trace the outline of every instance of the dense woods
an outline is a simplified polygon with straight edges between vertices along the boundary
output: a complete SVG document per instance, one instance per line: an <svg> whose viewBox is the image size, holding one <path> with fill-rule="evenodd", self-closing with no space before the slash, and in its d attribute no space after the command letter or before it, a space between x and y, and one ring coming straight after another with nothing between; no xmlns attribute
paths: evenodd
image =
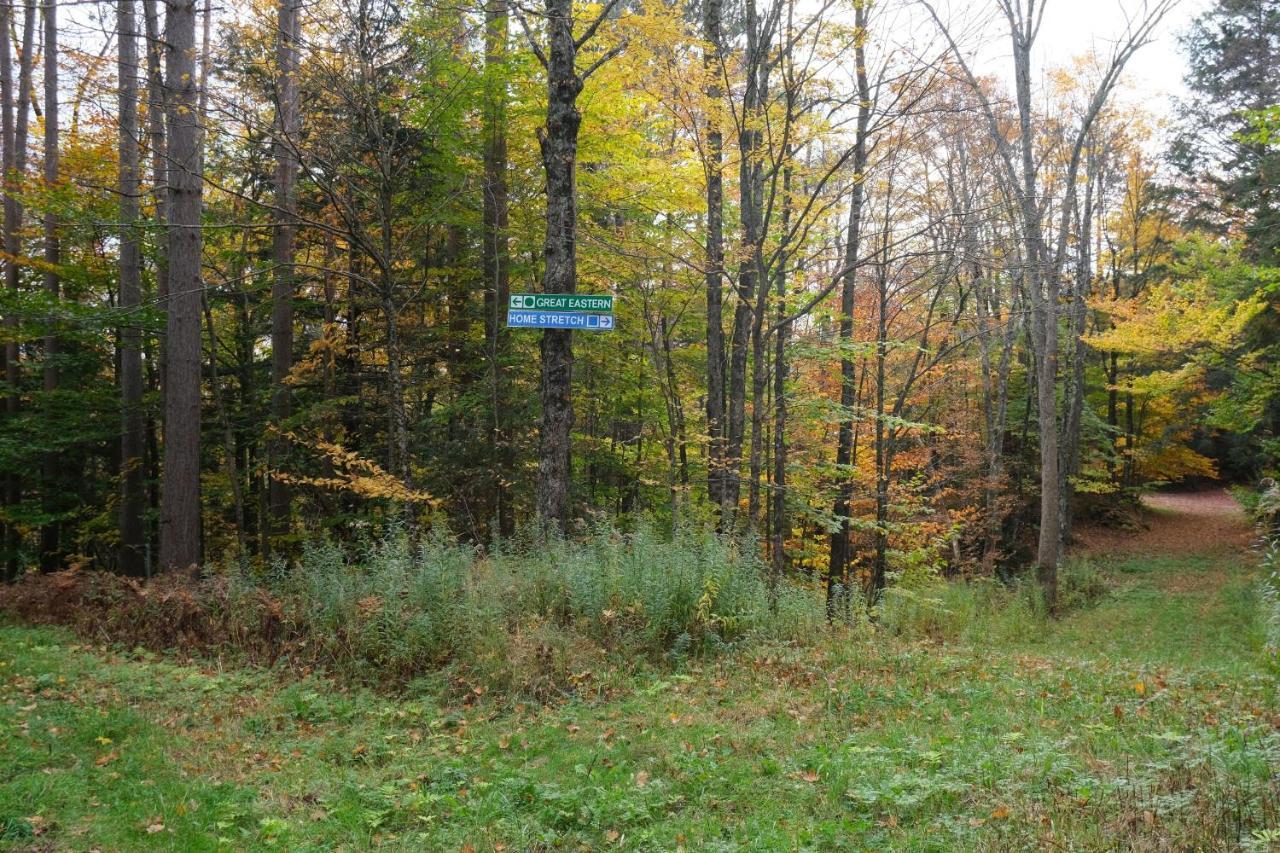
<svg viewBox="0 0 1280 853"><path fill-rule="evenodd" d="M870 597L909 577L1036 574L1052 607L1063 546L1082 516L1118 517L1152 484L1209 478L1248 482L1273 471L1277 453L1277 77L1280 7L1274 0L1218 0L1185 36L1190 90L1170 124L1126 91L1123 72L1173 4L1141 3L1126 28L1064 68L1038 66L1044 3L995 0L969 15L923 0L854 0L806 6L785 0L448 5L429 2L115 3L0 6L0 93L4 156L2 544L7 575L85 565L143 577L195 565L292 566L309 544L445 532L484 547L522 535L574 536L596 528L712 529L758 548L771 578L824 586L833 617L853 590ZM617 323L607 332L507 328L511 293L614 295ZM975 59L986 37L1001 41L999 67Z"/></svg>
<svg viewBox="0 0 1280 853"><path fill-rule="evenodd" d="M1265 850L1280 838L1280 0L219 0L0 0L0 849L169 850Z"/></svg>

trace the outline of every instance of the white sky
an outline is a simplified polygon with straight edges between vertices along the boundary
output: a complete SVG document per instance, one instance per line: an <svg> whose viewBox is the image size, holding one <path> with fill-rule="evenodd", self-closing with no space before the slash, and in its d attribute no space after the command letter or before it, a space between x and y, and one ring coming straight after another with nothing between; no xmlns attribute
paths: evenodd
<svg viewBox="0 0 1280 853"><path fill-rule="evenodd" d="M1050 0L1041 37L1045 61L1061 65L1074 56L1086 51L1094 41L1104 52L1110 41L1125 28L1125 10L1141 12L1142 0ZM1182 94L1185 90L1183 80L1187 70L1176 37L1188 29L1194 18L1212 5L1212 0L1183 0L1163 21L1152 42L1141 49L1130 62L1125 71L1124 84L1141 102L1150 99L1148 105L1154 112L1164 112L1158 101Z"/></svg>
<svg viewBox="0 0 1280 853"><path fill-rule="evenodd" d="M1145 5L1144 0L1047 0L1045 17L1037 45L1036 74L1042 73L1047 67L1067 65L1073 57L1085 54L1094 46L1102 56L1125 30L1127 14L1139 18ZM1127 64L1122 81L1122 99L1138 102L1157 116L1167 114L1173 100L1185 92L1183 81L1186 71L1186 62L1179 48L1178 36L1188 30L1193 20L1213 4L1214 0L1182 0L1162 21L1153 38ZM949 7L953 16L972 21L987 17L986 42L977 52L976 70L1010 78L1011 64L1006 46L1008 38L1006 25L991 14L994 4L989 0L951 0Z"/></svg>

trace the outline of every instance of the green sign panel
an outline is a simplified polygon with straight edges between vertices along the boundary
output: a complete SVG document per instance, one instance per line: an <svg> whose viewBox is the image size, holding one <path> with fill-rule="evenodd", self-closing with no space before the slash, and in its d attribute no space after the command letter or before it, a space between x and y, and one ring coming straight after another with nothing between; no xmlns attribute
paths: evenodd
<svg viewBox="0 0 1280 853"><path fill-rule="evenodd" d="M509 309L516 310L567 311L579 311L605 313L613 313L613 295L545 294L510 294Z"/></svg>

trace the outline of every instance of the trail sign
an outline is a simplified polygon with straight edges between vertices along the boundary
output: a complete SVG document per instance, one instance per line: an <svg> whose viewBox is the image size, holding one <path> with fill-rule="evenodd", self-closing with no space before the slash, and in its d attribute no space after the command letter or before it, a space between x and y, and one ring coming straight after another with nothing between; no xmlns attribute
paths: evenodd
<svg viewBox="0 0 1280 853"><path fill-rule="evenodd" d="M506 325L511 328L531 328L605 331L614 329L614 316L610 314L589 313L584 311L546 311L509 309Z"/></svg>
<svg viewBox="0 0 1280 853"><path fill-rule="evenodd" d="M613 295L559 294L510 294L509 310L565 311L613 313Z"/></svg>

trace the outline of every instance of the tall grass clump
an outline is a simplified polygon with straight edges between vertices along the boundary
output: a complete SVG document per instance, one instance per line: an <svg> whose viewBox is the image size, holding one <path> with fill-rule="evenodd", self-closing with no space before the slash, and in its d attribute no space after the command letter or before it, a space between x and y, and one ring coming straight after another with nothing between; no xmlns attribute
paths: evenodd
<svg viewBox="0 0 1280 853"><path fill-rule="evenodd" d="M1037 607L1034 592L1028 584L1020 582L1009 584L990 578L978 578L964 583L941 582L926 588L891 587L886 590L876 612L879 625L890 633L910 639L927 639L938 642L961 642L971 644L1002 644L1034 637L1043 619L1041 609Z"/></svg>
<svg viewBox="0 0 1280 853"><path fill-rule="evenodd" d="M928 585L892 587L886 589L877 611L880 624L891 633L910 638L925 638L942 642L961 642L969 644L1014 644L1032 641L1041 636L1049 616L1039 584L1028 577L1006 582L993 578L977 578L961 583L938 581ZM1073 559L1064 562L1059 570L1059 614L1090 608L1108 593L1108 587L1101 573L1087 560Z"/></svg>
<svg viewBox="0 0 1280 853"><path fill-rule="evenodd" d="M645 525L629 534L605 528L578 539L518 540L488 554L439 534L415 544L406 535L395 535L352 551L326 543L306 547L295 569L279 569L266 578L241 577L237 586L262 585L283 604L292 657L314 659L329 670L349 673L363 681L404 684L443 669L499 687L518 689L533 683L538 695L550 695L610 654L633 661L669 662L759 640L791 640L815 636L825 620L816 593L784 584L772 592L754 543L735 543L706 532L683 531L667 536Z"/></svg>
<svg viewBox="0 0 1280 853"><path fill-rule="evenodd" d="M822 620L820 604L812 594L788 587L772 598L766 580L766 571L752 543L735 543L703 531L679 531L667 537L644 525L629 535L606 530L577 541L559 540L533 551L509 553L493 558L495 575L511 577L513 594L508 600L509 618L518 620L522 614L533 614L584 630L607 645L653 655L695 653L766 635L777 636L783 619L798 619L803 625Z"/></svg>
<svg viewBox="0 0 1280 853"><path fill-rule="evenodd" d="M476 594L476 552L438 535L415 546L404 535L395 535L369 546L353 558L332 544L309 545L294 572L277 575L276 589L292 607L296 630L309 643L317 643L328 664L354 668L382 680L409 677L429 668L476 655L501 631L500 612L494 597Z"/></svg>
<svg viewBox="0 0 1280 853"><path fill-rule="evenodd" d="M706 531L682 530L668 536L642 524L629 534L606 528L575 539L550 539L527 534L488 553L438 532L420 539L401 531L356 548L311 542L291 567L280 563L265 571L235 562L199 574L175 573L144 583L100 572L68 572L33 577L20 586L4 607L31 621L71 625L84 634L122 643L268 664L313 667L367 684L401 688L423 679L473 689L485 685L548 697L572 691L601 673L649 663L663 665L757 641L791 641L819 636L826 619L818 592L781 582L773 590L754 541L733 542Z"/></svg>
<svg viewBox="0 0 1280 853"><path fill-rule="evenodd" d="M1265 651L1268 664L1274 670L1280 673L1280 540L1269 538L1262 543L1262 563L1265 573L1259 584L1259 602L1261 610L1260 616L1264 632Z"/></svg>
<svg viewBox="0 0 1280 853"><path fill-rule="evenodd" d="M1269 480L1264 482L1263 492L1255 496L1253 501L1245 504L1253 514L1258 532L1258 546L1263 576L1258 585L1259 618L1264 631L1264 648L1268 664L1275 672L1280 672L1280 486Z"/></svg>

